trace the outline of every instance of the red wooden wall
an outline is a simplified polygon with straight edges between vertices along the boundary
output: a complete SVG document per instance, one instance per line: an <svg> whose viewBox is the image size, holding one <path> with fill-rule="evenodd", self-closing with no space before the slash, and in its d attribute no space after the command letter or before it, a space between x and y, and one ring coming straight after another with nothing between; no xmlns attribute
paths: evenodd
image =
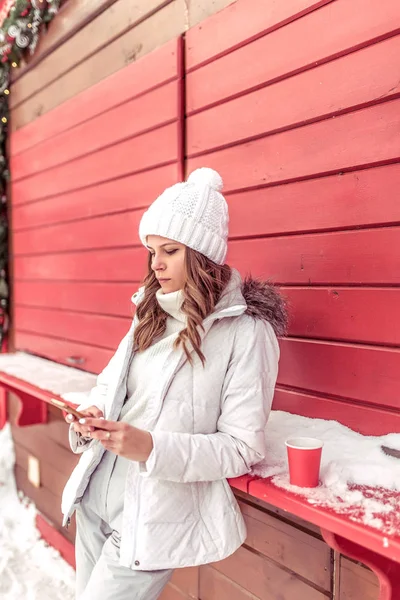
<svg viewBox="0 0 400 600"><path fill-rule="evenodd" d="M121 338L129 327L131 312L130 296L144 276L146 255L137 235L138 223L144 208L166 187L182 177L182 40L174 40L162 48L103 81L13 134L11 146L12 192L12 233L14 268L14 324L15 346L66 364L73 364L97 373L105 366Z"/></svg>
<svg viewBox="0 0 400 600"><path fill-rule="evenodd" d="M197 167L207 165L221 171L231 214L231 236L228 261L245 273L271 278L282 286L291 306L292 319L289 337L281 342L282 354L275 408L340 419L359 427L355 406L360 403L369 406L374 433L400 428L398 390L400 386L400 324L396 309L400 302L400 206L396 196L400 181L399 3L393 0L296 0L266 5L263 0L242 0L187 32L185 62L176 40L103 81L12 135L12 194L15 346L70 364L97 372L104 366L128 326L131 309L129 299L145 272L145 253L138 240L137 229L142 210L166 186ZM182 68L186 62L185 103L182 96ZM362 424L361 431L369 433L369 425Z"/></svg>
<svg viewBox="0 0 400 600"><path fill-rule="evenodd" d="M378 5L374 0L332 1L293 0L275 4L268 12L263 1L235 4L187 33L187 138L188 172L204 163L221 171L232 216L228 261L242 271L271 278L282 286L291 306L292 320L289 337L281 342L282 355L274 408L343 420L366 433L400 430L398 413L400 381L400 321L397 314L400 303L400 206L398 199L400 172L399 3L395 0L385 0ZM359 425L355 408L357 402L371 406L370 424ZM379 409L389 407L389 414Z"/></svg>

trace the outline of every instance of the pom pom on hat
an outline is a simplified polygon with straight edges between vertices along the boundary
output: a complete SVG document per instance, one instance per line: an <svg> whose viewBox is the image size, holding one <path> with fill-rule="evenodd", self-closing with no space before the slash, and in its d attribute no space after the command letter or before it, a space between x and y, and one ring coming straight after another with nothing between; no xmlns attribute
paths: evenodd
<svg viewBox="0 0 400 600"><path fill-rule="evenodd" d="M205 167L194 170L187 179L187 183L196 185L201 186L208 186L216 191L221 192L223 188L223 182L222 178L217 171L206 167Z"/></svg>
<svg viewBox="0 0 400 600"><path fill-rule="evenodd" d="M177 241L201 253L217 264L224 264L227 251L228 227L229 220L228 207L224 197L221 193L223 186L223 181L220 175L213 169L204 167L197 169L191 173L186 182L178 183L168 188L155 200L142 217L139 228L139 235L142 242L146 247L148 235L157 235Z"/></svg>

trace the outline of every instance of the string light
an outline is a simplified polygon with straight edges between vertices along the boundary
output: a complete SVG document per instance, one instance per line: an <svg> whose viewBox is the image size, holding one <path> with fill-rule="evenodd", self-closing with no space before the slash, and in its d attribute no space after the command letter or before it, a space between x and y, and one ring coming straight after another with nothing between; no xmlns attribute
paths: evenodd
<svg viewBox="0 0 400 600"><path fill-rule="evenodd" d="M16 68L18 66L16 62L13 62L12 65L13 68Z"/></svg>
<svg viewBox="0 0 400 600"><path fill-rule="evenodd" d="M5 117L3 117L2 120L3 123L7 123L7 118Z"/></svg>
<svg viewBox="0 0 400 600"><path fill-rule="evenodd" d="M9 95L10 93L9 89L5 89L4 92L5 95Z"/></svg>

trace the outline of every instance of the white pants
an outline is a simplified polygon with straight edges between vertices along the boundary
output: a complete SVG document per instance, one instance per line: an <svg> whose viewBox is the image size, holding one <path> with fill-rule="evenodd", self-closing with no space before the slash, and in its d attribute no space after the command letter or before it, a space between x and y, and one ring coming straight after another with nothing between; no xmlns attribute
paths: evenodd
<svg viewBox="0 0 400 600"><path fill-rule="evenodd" d="M76 600L157 600L172 574L172 570L144 571L133 570L119 565L119 535L104 520L91 510L84 498L76 513L77 522L76 549Z"/></svg>

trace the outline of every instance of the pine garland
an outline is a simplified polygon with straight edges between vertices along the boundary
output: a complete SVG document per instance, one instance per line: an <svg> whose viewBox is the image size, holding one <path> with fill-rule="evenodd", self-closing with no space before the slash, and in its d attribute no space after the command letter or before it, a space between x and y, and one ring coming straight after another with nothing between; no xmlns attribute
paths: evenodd
<svg viewBox="0 0 400 600"><path fill-rule="evenodd" d="M27 53L33 54L41 35L58 10L61 0L15 0L10 8L8 15L4 20L0 28L0 352L2 347L7 324L9 291L8 284L8 229L7 206L7 190L10 177L7 153L7 146L9 111L8 101L10 92L9 87L11 69L18 67L23 56Z"/></svg>

